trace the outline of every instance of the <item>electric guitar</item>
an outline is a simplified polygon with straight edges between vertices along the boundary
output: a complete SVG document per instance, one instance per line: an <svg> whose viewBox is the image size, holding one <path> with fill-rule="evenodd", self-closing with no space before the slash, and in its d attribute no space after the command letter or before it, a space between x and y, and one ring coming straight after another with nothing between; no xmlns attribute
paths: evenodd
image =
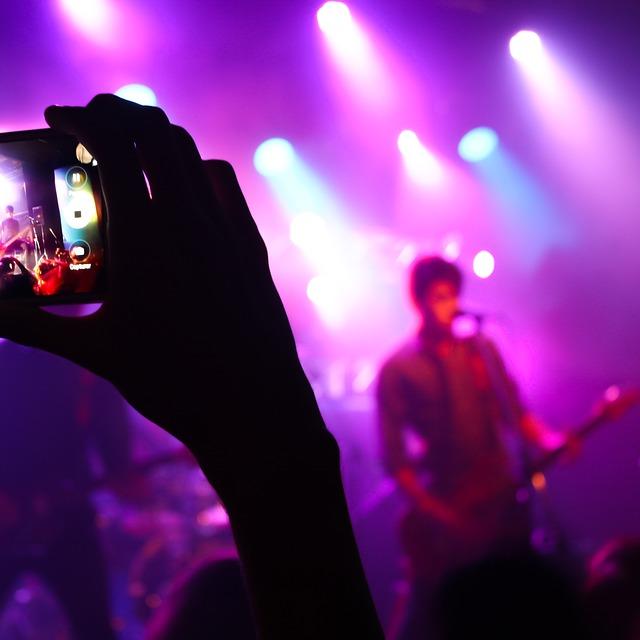
<svg viewBox="0 0 640 640"><path fill-rule="evenodd" d="M603 424L620 418L640 401L640 389L622 390L611 386L596 407L590 418L572 431L563 445L530 463L526 482L516 485L511 478L492 472L490 462L480 470L474 469L465 477L460 478L459 490L444 500L446 505L460 520L454 524L447 524L416 507L410 508L400 521L400 540L413 571L418 575L435 577L441 576L455 568L478 560L489 553L501 550L495 546L503 541L521 539L528 534L528 521L525 506L534 492L543 490L546 486L545 471Z"/></svg>

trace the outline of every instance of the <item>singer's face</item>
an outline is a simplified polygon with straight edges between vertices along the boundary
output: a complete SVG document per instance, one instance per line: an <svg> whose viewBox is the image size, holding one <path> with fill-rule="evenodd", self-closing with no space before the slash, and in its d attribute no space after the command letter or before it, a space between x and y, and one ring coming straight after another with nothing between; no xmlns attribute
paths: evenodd
<svg viewBox="0 0 640 640"><path fill-rule="evenodd" d="M458 292L453 284L444 280L437 280L426 290L420 309L425 323L434 324L445 329L450 329L456 314L459 309L458 298Z"/></svg>

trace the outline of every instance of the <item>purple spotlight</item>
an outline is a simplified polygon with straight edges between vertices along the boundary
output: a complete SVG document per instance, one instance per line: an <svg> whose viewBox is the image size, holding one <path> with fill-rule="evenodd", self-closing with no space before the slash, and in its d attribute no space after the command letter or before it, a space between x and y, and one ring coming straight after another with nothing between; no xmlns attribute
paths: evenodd
<svg viewBox="0 0 640 640"><path fill-rule="evenodd" d="M322 5L317 12L317 19L319 27L324 33L331 37L343 35L350 32L353 26L353 22L350 10L346 4L331 0Z"/></svg>
<svg viewBox="0 0 640 640"><path fill-rule="evenodd" d="M77 29L93 40L97 42L105 44L110 41L113 27L114 12L112 7L107 0L59 0L61 7L67 16Z"/></svg>
<svg viewBox="0 0 640 640"><path fill-rule="evenodd" d="M542 42L539 35L533 31L523 30L517 33L510 39L509 48L511 56L517 61L524 65L530 65L535 64L540 61L543 56L543 49Z"/></svg>
<svg viewBox="0 0 640 640"><path fill-rule="evenodd" d="M482 279L488 278L494 273L495 267L495 258L488 250L480 250L475 256L473 260L473 270L476 276Z"/></svg>

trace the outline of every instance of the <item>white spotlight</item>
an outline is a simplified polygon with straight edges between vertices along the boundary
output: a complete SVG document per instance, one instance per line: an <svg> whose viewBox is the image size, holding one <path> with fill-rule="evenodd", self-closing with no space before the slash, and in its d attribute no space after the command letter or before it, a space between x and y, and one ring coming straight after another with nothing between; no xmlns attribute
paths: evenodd
<svg viewBox="0 0 640 640"><path fill-rule="evenodd" d="M317 19L320 29L329 36L333 37L347 33L351 30L353 23L352 17L349 9L346 4L332 0L325 3L317 12Z"/></svg>
<svg viewBox="0 0 640 640"><path fill-rule="evenodd" d="M480 250L475 256L473 260L473 270L476 276L482 279L488 278L494 273L495 267L495 258L488 250Z"/></svg>
<svg viewBox="0 0 640 640"><path fill-rule="evenodd" d="M543 56L543 49L542 42L539 35L533 31L523 30L517 33L510 39L509 48L511 56L520 63L526 65L531 65L540 61Z"/></svg>

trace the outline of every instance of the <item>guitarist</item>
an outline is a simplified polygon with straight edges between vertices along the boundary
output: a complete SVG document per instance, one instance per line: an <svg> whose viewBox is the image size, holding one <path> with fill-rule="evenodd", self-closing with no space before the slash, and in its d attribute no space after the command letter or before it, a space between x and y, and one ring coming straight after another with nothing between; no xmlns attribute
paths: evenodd
<svg viewBox="0 0 640 640"><path fill-rule="evenodd" d="M2 222L1 227L1 241L5 244L9 242L11 238L19 234L20 230L20 225L18 220L14 216L14 207L11 205L7 205L5 209L6 217Z"/></svg>
<svg viewBox="0 0 640 640"><path fill-rule="evenodd" d="M384 466L408 498L410 507L401 524L401 540L408 560L411 589L402 640L427 637L429 600L439 581L446 573L495 551L518 550L528 544L530 531L527 505L519 503L512 489L519 477L506 435L513 441L526 441L546 450L552 450L564 444L564 437L548 429L526 410L494 344L482 337L457 338L452 331L453 321L460 314L459 301L463 277L457 266L439 257L425 257L415 261L410 278L410 294L422 322L417 335L389 358L380 371L377 392L378 409Z"/></svg>

